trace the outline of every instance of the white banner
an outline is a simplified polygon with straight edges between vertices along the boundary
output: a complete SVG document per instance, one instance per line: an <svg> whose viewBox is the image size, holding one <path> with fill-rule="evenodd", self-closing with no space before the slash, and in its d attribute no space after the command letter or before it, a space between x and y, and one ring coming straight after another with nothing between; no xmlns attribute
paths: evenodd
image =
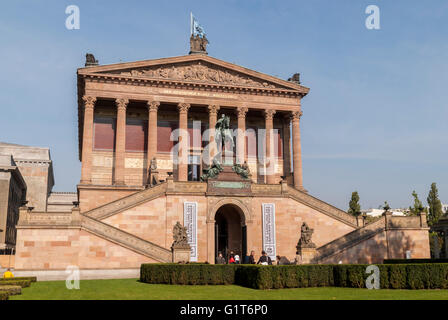
<svg viewBox="0 0 448 320"><path fill-rule="evenodd" d="M184 202L184 225L187 230L188 242L191 248L190 261L194 262L198 260L197 245L197 206L198 206L197 202Z"/></svg>
<svg viewBox="0 0 448 320"><path fill-rule="evenodd" d="M275 227L275 204L271 203L266 204L262 204L262 211L263 231L262 229L263 235L263 249L270 258L274 261L276 260L276 250Z"/></svg>

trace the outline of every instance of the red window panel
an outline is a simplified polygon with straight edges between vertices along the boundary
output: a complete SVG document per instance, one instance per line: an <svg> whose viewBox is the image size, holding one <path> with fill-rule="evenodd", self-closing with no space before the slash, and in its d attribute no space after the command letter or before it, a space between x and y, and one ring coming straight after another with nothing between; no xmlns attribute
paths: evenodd
<svg viewBox="0 0 448 320"><path fill-rule="evenodd" d="M147 130L148 122L144 120L140 119L129 119L129 117L126 121L126 152L145 152L147 149Z"/></svg>
<svg viewBox="0 0 448 320"><path fill-rule="evenodd" d="M111 117L95 117L94 122L94 150L113 150L115 143L116 119Z"/></svg>
<svg viewBox="0 0 448 320"><path fill-rule="evenodd" d="M173 121L174 122L168 121L159 121L158 124L157 133L158 131L157 138L157 148L158 152L171 152L172 149L174 145L174 143L178 143L176 141L172 141L170 140L175 140L170 138L171 135L174 130L177 129L177 123Z"/></svg>
<svg viewBox="0 0 448 320"><path fill-rule="evenodd" d="M249 128L246 131L246 152L247 156L252 157L258 156L257 155L257 137L255 129Z"/></svg>

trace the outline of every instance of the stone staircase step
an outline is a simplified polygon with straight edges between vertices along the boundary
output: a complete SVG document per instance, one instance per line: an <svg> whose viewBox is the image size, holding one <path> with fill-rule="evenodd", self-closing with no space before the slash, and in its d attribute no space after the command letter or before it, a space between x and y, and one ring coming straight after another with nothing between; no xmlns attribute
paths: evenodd
<svg viewBox="0 0 448 320"><path fill-rule="evenodd" d="M105 239L153 259L160 262L172 262L172 256L171 251L167 249L148 241L135 236L129 233L109 225L93 218L86 216L82 216L81 227L87 231Z"/></svg>
<svg viewBox="0 0 448 320"><path fill-rule="evenodd" d="M166 193L167 187L167 183L165 182L155 186L132 194L122 198L116 200L99 207L95 208L84 213L83 215L99 220L105 219L111 216L136 206L147 201L152 200Z"/></svg>

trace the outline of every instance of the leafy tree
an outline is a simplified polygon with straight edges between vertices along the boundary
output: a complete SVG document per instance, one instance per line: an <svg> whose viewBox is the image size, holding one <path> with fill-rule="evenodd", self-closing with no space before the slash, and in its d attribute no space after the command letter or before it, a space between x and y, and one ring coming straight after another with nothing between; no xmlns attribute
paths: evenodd
<svg viewBox="0 0 448 320"><path fill-rule="evenodd" d="M438 222L439 218L443 215L442 206L441 202L438 195L438 190L436 184L437 183L432 183L431 186L427 199L427 200L429 207L428 218L428 222L429 226L431 226Z"/></svg>
<svg viewBox="0 0 448 320"><path fill-rule="evenodd" d="M421 201L419 200L418 195L415 190L412 193L412 195L414 199L414 203L412 207L409 207L409 215L411 216L415 216L422 212L427 212L427 209L423 207L423 205Z"/></svg>
<svg viewBox="0 0 448 320"><path fill-rule="evenodd" d="M353 191L352 194L351 199L349 203L349 207L348 214L355 216L359 216L361 213L361 207L359 203L360 198L357 191Z"/></svg>

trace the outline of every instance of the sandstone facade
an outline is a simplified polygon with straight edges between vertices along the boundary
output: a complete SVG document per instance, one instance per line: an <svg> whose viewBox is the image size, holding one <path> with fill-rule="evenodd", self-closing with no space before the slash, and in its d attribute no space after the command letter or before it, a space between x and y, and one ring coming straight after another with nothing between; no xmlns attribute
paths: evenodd
<svg viewBox="0 0 448 320"><path fill-rule="evenodd" d="M258 255L263 249L270 255L283 255L294 261L302 223L306 222L314 230L313 241L317 247L311 263L381 263L384 258L403 258L409 249L414 257L429 257L428 229L425 215L397 220L387 214L369 225L310 195L303 186L300 125L302 114L301 100L310 90L295 81L285 81L216 59L202 53L187 56L83 68L78 70L79 132L79 153L82 164L81 180L78 186L79 206L75 205L70 213L37 211L21 207L15 265L18 270L62 270L72 264L84 269L114 270L138 268L143 262L168 262L172 260L173 227L178 221L186 227L191 248L190 260L214 263L218 251L228 254L232 251L244 256L254 249ZM202 182L199 177L210 164L203 160L217 156L216 150L207 148L207 144L216 138L215 125L223 115L228 116L236 137L225 152L234 151L231 162L247 165L251 173L247 179L237 174L229 165L216 177ZM152 174L157 174L155 183Z"/></svg>

